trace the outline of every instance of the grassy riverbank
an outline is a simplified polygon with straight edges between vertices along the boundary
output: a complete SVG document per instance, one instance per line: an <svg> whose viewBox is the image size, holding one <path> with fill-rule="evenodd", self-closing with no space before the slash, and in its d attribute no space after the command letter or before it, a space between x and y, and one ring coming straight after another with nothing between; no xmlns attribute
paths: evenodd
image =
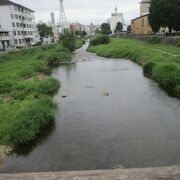
<svg viewBox="0 0 180 180"><path fill-rule="evenodd" d="M54 119L55 110L55 106L52 100L52 96L58 89L60 85L58 81L46 75L50 72L52 67L56 67L64 62L70 61L71 56L68 50L64 48L61 44L53 44L55 45L50 45L38 47L30 49L26 49L14 52L10 52L5 54L0 54L0 144L9 145L14 145L26 143L31 140L33 140L40 131L40 129L50 121Z"/></svg>
<svg viewBox="0 0 180 180"><path fill-rule="evenodd" d="M96 53L98 56L118 58L127 58L143 66L144 74L148 77L153 79L157 82L158 82L160 86L170 94L174 96L180 97L180 48L178 47L174 47L170 45L156 44L152 44L135 40L123 39L112 39L111 43L107 45L91 46L88 49L88 51Z"/></svg>
<svg viewBox="0 0 180 180"><path fill-rule="evenodd" d="M75 40L76 44L76 49L78 49L82 47L84 43L84 40L81 38L76 38L76 42Z"/></svg>

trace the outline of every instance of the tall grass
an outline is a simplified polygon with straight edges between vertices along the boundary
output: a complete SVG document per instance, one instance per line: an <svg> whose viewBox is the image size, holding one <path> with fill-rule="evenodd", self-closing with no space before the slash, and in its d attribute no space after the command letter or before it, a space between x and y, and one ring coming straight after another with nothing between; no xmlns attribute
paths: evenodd
<svg viewBox="0 0 180 180"><path fill-rule="evenodd" d="M58 66L62 62L70 60L70 52L66 49L60 44L53 44L55 45L42 46L30 49L26 49L7 53L0 56L0 144L15 145L22 144L34 139L39 132L41 128L54 118L55 105L53 103L51 96L56 92L60 85L60 84L57 80L47 76L47 75L51 70L52 66Z"/></svg>
<svg viewBox="0 0 180 180"><path fill-rule="evenodd" d="M111 43L107 45L91 46L88 49L88 51L95 52L97 55L106 57L121 58L127 58L143 66L144 74L148 77L154 79L157 83L158 81L159 85L171 95L175 96L180 97L180 56L179 51L180 53L180 48L166 45L157 44L153 45L148 43L142 42L136 40L122 39L112 39ZM162 50L162 53L161 51L157 51L157 49Z"/></svg>

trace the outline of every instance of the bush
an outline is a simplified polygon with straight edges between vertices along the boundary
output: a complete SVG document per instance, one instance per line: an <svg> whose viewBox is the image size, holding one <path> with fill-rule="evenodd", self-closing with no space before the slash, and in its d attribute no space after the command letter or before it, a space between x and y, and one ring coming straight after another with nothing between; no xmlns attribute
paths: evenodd
<svg viewBox="0 0 180 180"><path fill-rule="evenodd" d="M52 55L47 58L48 63L48 67L49 65L51 67L60 65L62 63L66 62L70 60L70 55L65 52L60 52L62 53L57 53Z"/></svg>
<svg viewBox="0 0 180 180"><path fill-rule="evenodd" d="M145 76L150 78L150 76L151 78L153 74L153 70L156 65L155 63L150 61L151 62L148 62L144 65L143 70L143 72Z"/></svg>
<svg viewBox="0 0 180 180"><path fill-rule="evenodd" d="M64 47L69 49L70 52L72 52L76 50L76 44L75 37L76 39L74 32L70 31L66 29L65 29L63 33L62 32L61 37L62 43Z"/></svg>
<svg viewBox="0 0 180 180"><path fill-rule="evenodd" d="M58 80L44 76L43 79L36 78L36 77L30 80L28 80L18 83L15 87L14 85L13 92L12 91L11 96L15 99L23 100L27 95L30 95L39 96L43 94L45 94L50 95L55 93L59 87L60 85Z"/></svg>
<svg viewBox="0 0 180 180"><path fill-rule="evenodd" d="M149 40L148 41L148 42L153 44L157 44L161 42L161 38L159 37L153 36L155 37L153 37Z"/></svg>
<svg viewBox="0 0 180 180"><path fill-rule="evenodd" d="M0 79L0 93L9 93L12 89L12 87L17 83L11 80L6 80Z"/></svg>
<svg viewBox="0 0 180 180"><path fill-rule="evenodd" d="M90 45L93 46L94 46L102 44L109 44L111 41L109 36L105 35L100 35L102 36L98 36L94 38L90 41Z"/></svg>
<svg viewBox="0 0 180 180"><path fill-rule="evenodd" d="M17 145L26 143L29 141L34 139L36 135L40 132L41 127L45 126L47 123L54 119L54 105L51 99L51 98L46 97L42 97L39 99L32 100L28 100L21 102L17 102L13 104L5 104L0 106L0 111L1 115L0 120L1 125L0 132L0 144L10 144Z"/></svg>
<svg viewBox="0 0 180 180"><path fill-rule="evenodd" d="M175 46L180 47L180 38L177 38L175 41Z"/></svg>
<svg viewBox="0 0 180 180"><path fill-rule="evenodd" d="M172 95L176 95L177 97L178 88L180 85L180 67L177 65L172 63L170 64L161 64L156 66L153 71L153 79L155 79L163 89L168 90L166 91Z"/></svg>

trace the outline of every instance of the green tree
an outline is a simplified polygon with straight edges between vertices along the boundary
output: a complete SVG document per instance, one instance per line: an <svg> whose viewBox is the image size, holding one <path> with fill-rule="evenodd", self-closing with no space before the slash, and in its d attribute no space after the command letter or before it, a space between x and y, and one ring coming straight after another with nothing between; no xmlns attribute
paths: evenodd
<svg viewBox="0 0 180 180"><path fill-rule="evenodd" d="M127 33L130 34L131 32L131 25L128 25L127 29Z"/></svg>
<svg viewBox="0 0 180 180"><path fill-rule="evenodd" d="M75 42L76 37L73 31L69 31L68 29L64 29L64 31L60 36L60 40L62 40L63 46L69 49L71 53L72 52L75 51L76 47L76 40Z"/></svg>
<svg viewBox="0 0 180 180"><path fill-rule="evenodd" d="M123 24L120 22L118 22L115 29L114 33L117 33L122 32L123 28Z"/></svg>
<svg viewBox="0 0 180 180"><path fill-rule="evenodd" d="M180 30L180 0L151 0L151 3L149 17L149 21L152 28L155 33L159 31L160 27L168 27L169 29L169 33L171 33L173 29L177 31Z"/></svg>
<svg viewBox="0 0 180 180"><path fill-rule="evenodd" d="M52 28L51 26L48 26L44 23L40 24L37 24L37 26L38 32L40 36L41 42L43 41L43 37L44 39L46 36L46 38L50 36L53 37L53 33Z"/></svg>
<svg viewBox="0 0 180 180"><path fill-rule="evenodd" d="M110 24L108 23L103 23L101 26L101 28L102 34L106 34L107 35L112 33L110 28Z"/></svg>
<svg viewBox="0 0 180 180"><path fill-rule="evenodd" d="M87 32L86 31L82 31L82 37L83 37L87 36Z"/></svg>

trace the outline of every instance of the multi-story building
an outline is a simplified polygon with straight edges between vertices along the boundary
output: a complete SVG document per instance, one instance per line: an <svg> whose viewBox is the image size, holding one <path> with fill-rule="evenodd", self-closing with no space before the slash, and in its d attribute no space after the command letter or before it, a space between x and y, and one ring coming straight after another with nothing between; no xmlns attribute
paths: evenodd
<svg viewBox="0 0 180 180"><path fill-rule="evenodd" d="M5 51L8 47L9 49L10 44L10 40L9 31L1 28L0 26L0 51Z"/></svg>
<svg viewBox="0 0 180 180"><path fill-rule="evenodd" d="M115 7L115 12L111 14L111 16L107 21L110 25L110 27L113 34L115 30L118 22L121 22L123 26L124 31L125 29L125 25L124 20L123 13L119 13L117 7Z"/></svg>
<svg viewBox="0 0 180 180"><path fill-rule="evenodd" d="M7 29L9 31L10 41L10 46L14 47L18 47L30 45L36 42L36 29L35 24L34 11L28 8L21 5L8 0L1 0L0 3L0 24L3 29Z"/></svg>

